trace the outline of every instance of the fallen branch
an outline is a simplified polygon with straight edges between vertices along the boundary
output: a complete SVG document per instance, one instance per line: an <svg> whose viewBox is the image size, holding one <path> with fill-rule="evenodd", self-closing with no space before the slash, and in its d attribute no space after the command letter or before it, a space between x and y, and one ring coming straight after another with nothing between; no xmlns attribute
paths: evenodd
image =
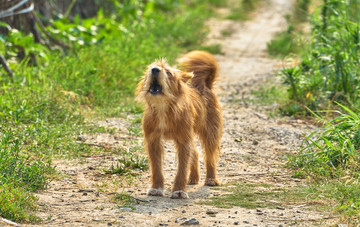
<svg viewBox="0 0 360 227"><path fill-rule="evenodd" d="M14 75L12 71L9 67L4 56L0 54L0 62L1 64L4 68L7 73L8 73L13 79Z"/></svg>
<svg viewBox="0 0 360 227"><path fill-rule="evenodd" d="M34 12L33 10L32 13L32 14L35 20L40 27L41 29L44 33L50 40L52 42L58 45L59 46L63 47L61 48L69 49L69 46L66 44L52 37L48 31L47 31L45 27L42 23L40 19L38 18Z"/></svg>

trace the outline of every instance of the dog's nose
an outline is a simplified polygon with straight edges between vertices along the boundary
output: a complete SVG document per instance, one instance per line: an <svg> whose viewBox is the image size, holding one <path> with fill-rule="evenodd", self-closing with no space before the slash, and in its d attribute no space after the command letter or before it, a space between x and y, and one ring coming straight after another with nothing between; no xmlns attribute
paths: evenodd
<svg viewBox="0 0 360 227"><path fill-rule="evenodd" d="M160 69L158 67L154 67L154 69L153 67L151 71L153 75L157 75L160 71Z"/></svg>

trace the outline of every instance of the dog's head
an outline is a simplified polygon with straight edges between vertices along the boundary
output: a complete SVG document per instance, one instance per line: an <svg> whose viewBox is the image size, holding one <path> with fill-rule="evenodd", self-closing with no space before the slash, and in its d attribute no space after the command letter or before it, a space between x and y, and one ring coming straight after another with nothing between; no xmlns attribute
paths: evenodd
<svg viewBox="0 0 360 227"><path fill-rule="evenodd" d="M165 59L160 59L149 65L144 75L142 80L138 85L136 93L139 101L155 102L159 101L160 102L174 100L181 94L183 90L182 86L188 82L193 76L193 73L183 72L175 68L170 67Z"/></svg>

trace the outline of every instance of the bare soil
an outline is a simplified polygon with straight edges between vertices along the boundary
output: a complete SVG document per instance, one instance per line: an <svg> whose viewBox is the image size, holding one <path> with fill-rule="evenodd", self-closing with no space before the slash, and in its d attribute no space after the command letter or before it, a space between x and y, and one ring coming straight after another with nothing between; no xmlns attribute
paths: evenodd
<svg viewBox="0 0 360 227"><path fill-rule="evenodd" d="M225 129L222 141L222 152L218 167L219 179L224 185L219 191L203 185L205 170L201 160L201 184L188 187L189 200L174 200L169 198L176 169L176 154L171 143L166 144L164 166L166 183L165 190L165 197L148 197L145 190L151 185L149 171L141 172L139 176L131 177L122 177L104 174L104 170L116 163L121 154L115 152L83 157L75 160L62 160L54 162L56 169L63 175L51 183L47 190L37 193L41 206L37 214L45 220L35 226L179 226L184 219L196 218L202 226L232 226L237 224L241 226L294 226L329 225L331 214L318 212L306 203L301 203L282 209L261 208L261 214L255 209L248 209L237 207L227 209L198 204L212 197L227 193L225 189L233 183L266 183L285 189L304 184L301 180L292 178L289 170L284 167L284 154L295 152L299 146L303 135L315 127L300 120L267 117L267 110L274 107L253 104L251 91L270 78L275 78L274 73L283 66L280 61L269 58L266 52L266 44L276 32L283 31L287 26L284 15L292 10L292 0L271 0L253 14L251 20L244 22L216 19L212 19L207 23L210 28L209 43L221 43L223 54L216 56L221 69L219 88L219 96L222 104ZM108 119L96 124L116 129L115 133L91 135L81 138L90 144L100 144L104 146L116 147L123 151L141 144L141 138L130 135L128 129L133 116L129 116L128 119ZM114 195L123 192L130 194L139 203L133 205L135 210L118 206L113 199ZM214 215L205 214L209 209L215 211ZM224 30L231 34L224 37Z"/></svg>

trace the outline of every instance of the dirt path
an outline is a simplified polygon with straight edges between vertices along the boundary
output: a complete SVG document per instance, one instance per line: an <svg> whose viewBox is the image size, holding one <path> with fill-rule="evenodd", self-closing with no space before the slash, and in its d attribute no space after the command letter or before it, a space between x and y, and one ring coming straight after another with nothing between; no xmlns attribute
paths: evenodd
<svg viewBox="0 0 360 227"><path fill-rule="evenodd" d="M209 42L221 43L224 55L216 56L221 68L220 97L223 107L225 130L222 140L222 153L219 164L219 178L225 186L218 190L203 186L204 169L201 161L202 184L188 187L190 200L171 200L169 196L176 169L176 158L171 144L166 144L165 175L166 182L164 198L148 197L145 193L150 184L149 171L145 172L139 177L122 179L115 175L110 177L104 175L103 170L115 163L120 156L116 153L85 157L77 160L56 162L57 168L64 175L51 183L49 189L38 194L41 205L38 215L45 220L40 225L53 226L177 226L186 219L195 218L199 221L201 226L232 226L237 224L241 226L283 226L294 225L307 226L321 222L325 225L328 216L312 210L306 205L296 204L285 209L267 208L257 209L247 209L239 207L228 209L216 208L212 206L200 205L198 203L212 197L226 194L226 188L231 187L230 183L239 183L270 184L281 189L285 189L303 183L299 180L291 178L287 170L282 167L284 162L281 158L283 154L294 151L299 146L301 135L308 130L312 130L311 126L306 126L302 121L268 118L262 108L246 101L251 95L251 90L273 75L281 63L268 57L266 53L266 44L276 32L284 30L286 26L284 15L291 11L291 0L273 0L256 12L252 20L245 22L223 21L214 19L208 22L211 29ZM86 137L87 142L112 146L127 149L142 144L138 137L130 136L127 130L130 125L129 120L119 119L109 119L98 124L117 129L115 134L102 134ZM138 199L139 204L134 205L135 210L131 211L127 208L119 208L112 199L115 193L125 192ZM226 29L231 35L224 37L220 34ZM205 214L210 208L218 214Z"/></svg>

